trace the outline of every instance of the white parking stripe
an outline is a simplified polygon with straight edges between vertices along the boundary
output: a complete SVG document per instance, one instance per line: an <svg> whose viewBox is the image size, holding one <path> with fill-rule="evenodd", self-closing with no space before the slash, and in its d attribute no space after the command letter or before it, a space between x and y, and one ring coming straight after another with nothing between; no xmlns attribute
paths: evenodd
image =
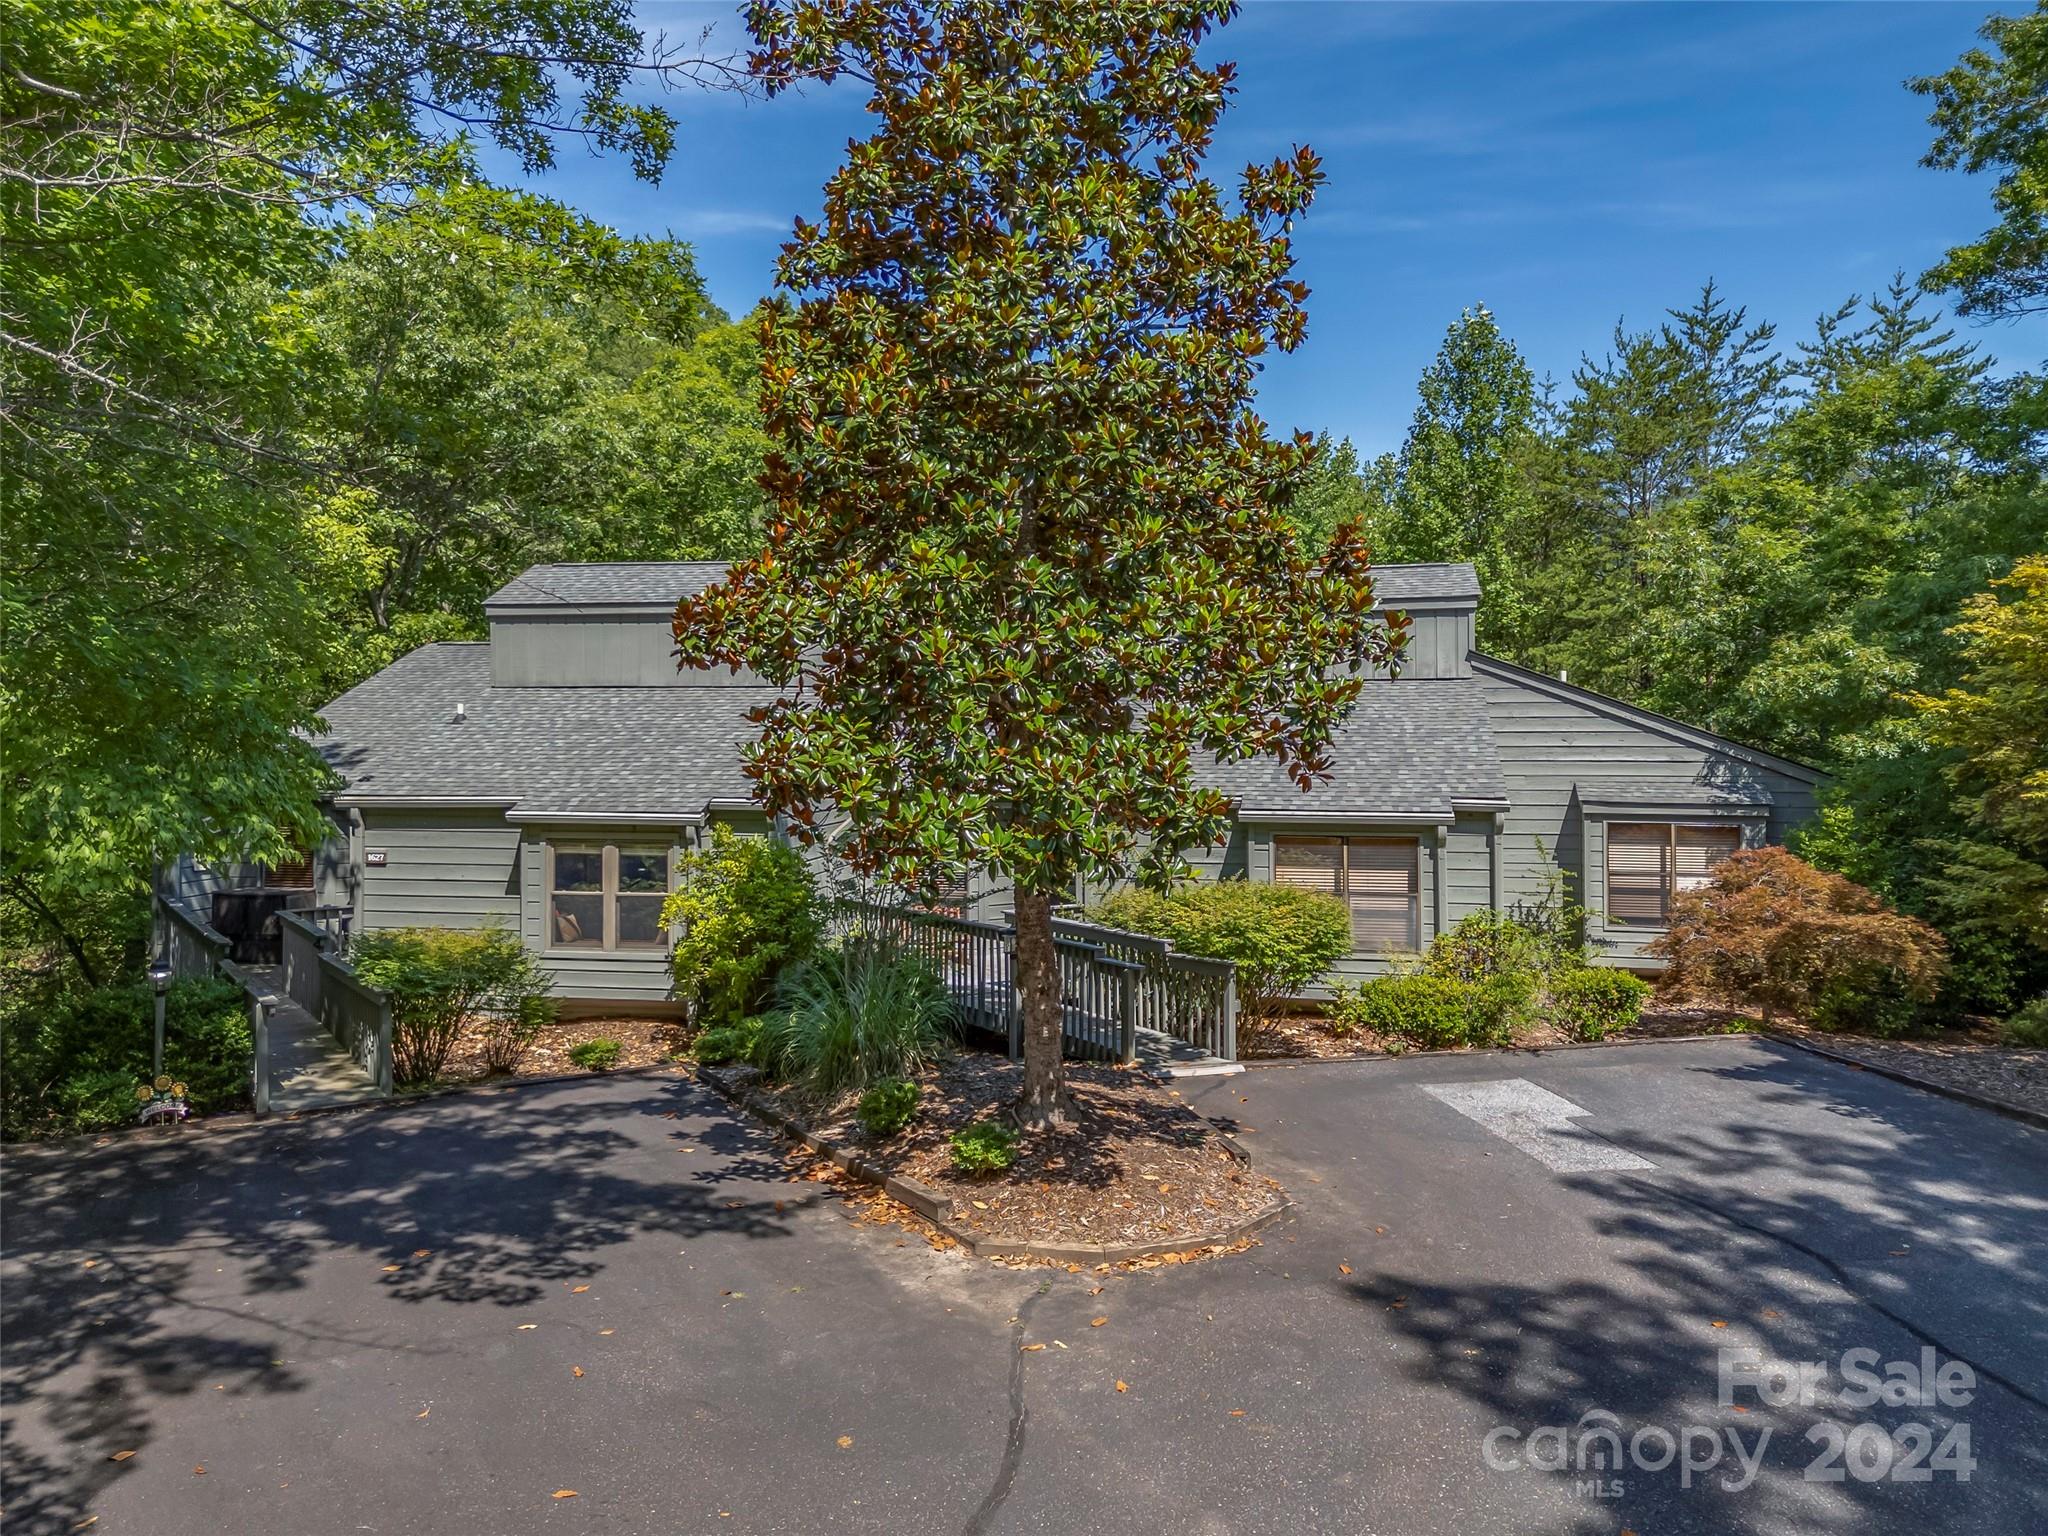
<svg viewBox="0 0 2048 1536"><path fill-rule="evenodd" d="M1572 1121L1591 1112L1526 1080L1517 1078L1473 1083L1422 1084L1423 1090L1554 1170L1570 1172L1653 1168L1657 1165L1612 1143Z"/></svg>

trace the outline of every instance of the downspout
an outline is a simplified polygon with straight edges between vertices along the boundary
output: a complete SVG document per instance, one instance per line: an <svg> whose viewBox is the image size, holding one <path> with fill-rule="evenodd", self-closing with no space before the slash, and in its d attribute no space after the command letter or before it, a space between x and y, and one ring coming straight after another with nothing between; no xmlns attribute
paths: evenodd
<svg viewBox="0 0 2048 1536"><path fill-rule="evenodd" d="M1442 934L1445 930L1448 828L1440 824L1434 829L1433 850L1433 936Z"/></svg>
<svg viewBox="0 0 2048 1536"><path fill-rule="evenodd" d="M1504 836L1506 812L1496 811L1493 815L1489 846L1489 906L1497 913L1502 911L1503 886L1502 875L1502 841Z"/></svg>

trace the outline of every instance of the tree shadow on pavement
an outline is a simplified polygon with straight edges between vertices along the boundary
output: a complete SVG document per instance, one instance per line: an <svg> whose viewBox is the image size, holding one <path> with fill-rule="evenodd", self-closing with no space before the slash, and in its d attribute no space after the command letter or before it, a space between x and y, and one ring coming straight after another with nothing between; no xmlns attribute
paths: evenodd
<svg viewBox="0 0 2048 1536"><path fill-rule="evenodd" d="M2014 1128L1942 1105L1889 1113L1830 1090L1827 1079L1772 1060L1687 1069L1747 1081L1755 1097L1786 1115L1701 1133L1667 1125L1613 1126L1612 1139L1656 1163L1654 1171L1559 1177L1593 1202L1592 1227L1618 1276L1613 1281L1453 1283L1387 1269L1349 1282L1350 1295L1418 1349L1405 1368L1414 1380L1451 1388L1506 1431L1496 1448L1521 1467L1477 1475L1564 1480L1582 1495L1585 1530L1696 1531L1731 1536L1948 1530L2029 1533L2048 1529L2048 1172L1989 1149ZM1975 1390L1968 1404L1843 1402L1843 1352L1868 1348L1880 1376L1889 1361L1921 1362L1924 1347L1969 1367ZM1624 1448L1646 1426L1681 1436L1690 1424L1720 1437L1719 1463L1704 1473L1647 1468L1625 1454L1619 1467L1596 1465L1607 1444L1590 1431L1617 1427ZM1732 1359L1821 1363L1828 1371L1812 1403L1773 1405L1747 1385L1720 1402L1722 1352ZM1963 1425L1978 1465L1966 1483L1938 1469L1927 1482L1892 1475L1881 1462L1903 1463L1909 1424L1926 1425L1933 1448ZM1808 1476L1817 1459L1828 1470L1823 1422L1883 1425L1896 1444L1884 1449L1872 1431L1861 1468L1834 1459L1840 1482ZM1752 1485L1728 1488L1741 1474L1727 1434L1752 1448L1761 1430L1772 1432ZM1559 1425L1570 1463L1549 1471L1551 1442L1532 1452L1530 1432ZM1654 1434L1644 1444L1650 1462L1662 1448ZM1594 1484L1619 1477L1620 1494Z"/></svg>
<svg viewBox="0 0 2048 1536"><path fill-rule="evenodd" d="M518 1307L604 1271L610 1249L650 1232L681 1241L716 1234L763 1240L787 1236L796 1213L816 1199L746 1189L787 1177L770 1137L733 1119L703 1090L681 1079L649 1076L572 1084L536 1084L315 1119L152 1139L10 1151L5 1255L6 1355L0 1388L7 1445L0 1491L10 1530L71 1530L100 1490L127 1472L117 1453L147 1449L158 1409L198 1390L253 1395L298 1393L305 1383L287 1357L321 1351L422 1347L373 1304ZM332 1324L291 1321L273 1310L278 1300L359 1265L375 1282L348 1290Z"/></svg>

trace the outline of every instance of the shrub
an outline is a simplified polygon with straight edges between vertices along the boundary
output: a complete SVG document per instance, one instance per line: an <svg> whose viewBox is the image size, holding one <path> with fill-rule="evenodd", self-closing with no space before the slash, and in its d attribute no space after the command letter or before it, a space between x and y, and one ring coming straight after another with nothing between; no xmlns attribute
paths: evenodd
<svg viewBox="0 0 2048 1536"><path fill-rule="evenodd" d="M1000 1172L1013 1165L1018 1134L1014 1127L995 1121L982 1121L953 1133L950 1139L951 1160L954 1167L962 1172L979 1175Z"/></svg>
<svg viewBox="0 0 2048 1536"><path fill-rule="evenodd" d="M1503 975L1531 976L1547 968L1550 958L1536 934L1512 918L1490 910L1469 913L1448 930L1432 939L1423 958L1424 973L1472 983Z"/></svg>
<svg viewBox="0 0 2048 1536"><path fill-rule="evenodd" d="M1579 1041L1595 1041L1635 1024L1652 989L1649 983L1625 971L1611 968L1577 967L1556 972L1548 982L1548 1004L1551 1020Z"/></svg>
<svg viewBox="0 0 2048 1536"><path fill-rule="evenodd" d="M138 981L101 988L43 1008L15 1015L0 1046L6 1070L0 1080L0 1129L8 1139L78 1134L136 1122L135 1089L151 1075L155 995L147 982ZM223 1112L248 1105L253 1055L246 996L238 985L221 978L197 978L174 982L166 994L165 1072L188 1085L188 1101L196 1112ZM116 1111L114 1085L117 1078L126 1098Z"/></svg>
<svg viewBox="0 0 2048 1536"><path fill-rule="evenodd" d="M1532 977L1519 973L1503 973L1466 984L1464 1044L1495 1047L1511 1044L1517 1032L1530 1020L1536 995L1536 984Z"/></svg>
<svg viewBox="0 0 2048 1536"><path fill-rule="evenodd" d="M543 1028L555 1020L558 1012L556 1002L542 991L517 991L508 1005L488 1014L484 1025L478 1055L488 1074L502 1074L514 1071ZM535 963L535 985L547 985Z"/></svg>
<svg viewBox="0 0 2048 1536"><path fill-rule="evenodd" d="M1465 1044L1470 1026L1472 985L1451 978L1419 974L1373 978L1354 989L1340 989L1331 1012L1341 1031L1365 1030L1385 1036L1397 1037L1429 1049Z"/></svg>
<svg viewBox="0 0 2048 1536"><path fill-rule="evenodd" d="M1299 993L1323 977L1352 947L1350 916L1344 905L1328 895L1282 885L1227 880L1190 882L1164 894L1135 889L1110 895L1088 911L1089 919L1104 926L1165 938L1183 953L1228 960L1235 963L1241 1039L1254 1037L1277 1017L1279 1000Z"/></svg>
<svg viewBox="0 0 2048 1536"><path fill-rule="evenodd" d="M715 1066L750 1061L754 1056L764 1021L757 1016L733 1025L715 1027L701 1032L694 1041L693 1054L700 1063Z"/></svg>
<svg viewBox="0 0 2048 1536"><path fill-rule="evenodd" d="M1851 1019L1858 1001L1894 995L1920 1003L1932 1000L1948 967L1945 943L1929 925L1889 909L1876 894L1839 876L1820 871L1783 848L1738 850L1717 864L1705 885L1679 894L1672 904L1669 929L1646 948L1668 960L1671 983L1758 1004L1767 1023L1775 1009L1806 1015L1825 997L1830 1017Z"/></svg>
<svg viewBox="0 0 2048 1536"><path fill-rule="evenodd" d="M915 1083L899 1077L876 1082L860 1098L856 1112L859 1123L869 1134L880 1137L891 1136L903 1129L914 1116L921 1099L921 1088Z"/></svg>
<svg viewBox="0 0 2048 1536"><path fill-rule="evenodd" d="M350 946L349 959L360 979L388 994L393 1018L393 1064L395 1081L406 1085L430 1082L442 1073L471 1015L483 1015L492 1035L509 1034L516 1043L500 1042L499 1060L509 1054L514 1063L532 1037L516 1038L530 1021L537 1032L542 1004L550 980L516 935L502 928L458 929L421 927L358 933Z"/></svg>
<svg viewBox="0 0 2048 1536"><path fill-rule="evenodd" d="M663 922L681 928L671 960L678 985L708 1023L734 1024L760 1008L783 971L808 959L824 932L813 877L798 852L765 837L743 837L722 824L713 826L710 846L684 854L679 864L681 882L664 907Z"/></svg>
<svg viewBox="0 0 2048 1536"><path fill-rule="evenodd" d="M577 1043L566 1052L571 1063L586 1070L601 1072L610 1070L617 1065L623 1050L622 1042L604 1036Z"/></svg>
<svg viewBox="0 0 2048 1536"><path fill-rule="evenodd" d="M846 943L785 974L777 992L780 1009L763 1026L753 1059L773 1077L792 1081L818 1097L831 1099L884 1078L908 1076L932 1062L946 1043L952 1009L950 996L936 972L922 958L883 939L867 938Z"/></svg>
<svg viewBox="0 0 2048 1536"><path fill-rule="evenodd" d="M2041 1049L2048 1048L2048 996L2043 996L2027 1004L2004 1021L2000 1031L2001 1042L2008 1047Z"/></svg>

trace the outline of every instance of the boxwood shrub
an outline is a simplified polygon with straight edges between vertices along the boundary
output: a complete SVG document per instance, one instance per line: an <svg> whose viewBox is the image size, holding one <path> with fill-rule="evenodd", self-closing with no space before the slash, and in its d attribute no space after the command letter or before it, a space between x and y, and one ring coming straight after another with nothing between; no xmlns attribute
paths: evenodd
<svg viewBox="0 0 2048 1536"><path fill-rule="evenodd" d="M1625 971L1609 968L1579 967L1555 973L1549 981L1549 1008L1551 1020L1578 1040L1594 1041L1635 1024L1652 989L1649 983Z"/></svg>

